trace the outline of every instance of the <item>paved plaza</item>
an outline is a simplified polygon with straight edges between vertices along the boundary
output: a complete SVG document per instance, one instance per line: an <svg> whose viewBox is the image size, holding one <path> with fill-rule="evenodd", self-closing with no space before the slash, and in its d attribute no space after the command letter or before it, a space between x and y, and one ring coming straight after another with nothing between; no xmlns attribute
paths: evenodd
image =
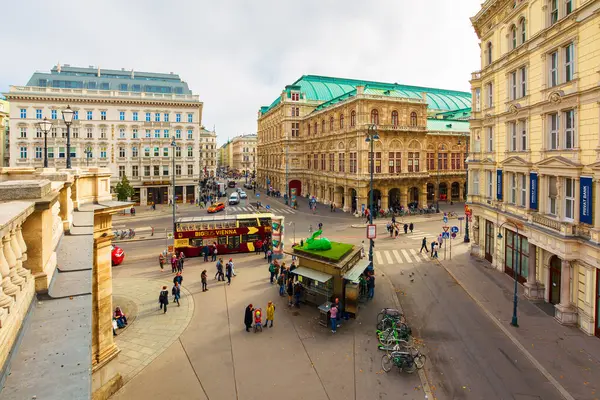
<svg viewBox="0 0 600 400"><path fill-rule="evenodd" d="M288 399L390 399L394 398L423 399L425 395L418 373L410 375L394 370L387 374L381 370L381 351L377 350L377 339L375 335L375 318L380 309L397 304L396 294L386 277L381 276L377 283L375 300L361 308L358 319L344 322L336 334L318 324L316 307L287 308L287 298L279 297L276 286L269 283L267 265L261 255L234 255L236 274L230 286L213 280L215 271L214 262L205 263L200 259L188 259L185 264L181 307L171 305L165 316L157 307L158 292L163 284L171 288L173 273L160 271L154 258L114 268L114 296L125 304L133 301L131 308L136 315L129 327L119 334L116 341L122 352L119 357L126 384L113 398L120 399L175 398L198 399L265 399L284 397ZM264 310L269 299L276 304L274 328L265 328L262 333L246 333L243 323L244 309L250 303ZM207 268L209 279L209 292L201 292L200 272Z"/></svg>

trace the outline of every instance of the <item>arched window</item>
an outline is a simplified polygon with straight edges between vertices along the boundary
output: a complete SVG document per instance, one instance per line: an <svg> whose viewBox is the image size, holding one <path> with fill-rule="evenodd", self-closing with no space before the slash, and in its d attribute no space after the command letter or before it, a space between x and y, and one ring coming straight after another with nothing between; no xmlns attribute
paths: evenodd
<svg viewBox="0 0 600 400"><path fill-rule="evenodd" d="M488 42L487 45L487 50L486 48L487 54L487 65L491 65L492 61L492 55L493 47L491 42Z"/></svg>
<svg viewBox="0 0 600 400"><path fill-rule="evenodd" d="M519 23L520 28L521 44L525 43L526 39L526 22L525 18L522 18Z"/></svg>
<svg viewBox="0 0 600 400"><path fill-rule="evenodd" d="M344 127L344 115L342 114L341 113L339 121L339 125L340 129L343 129Z"/></svg>
<svg viewBox="0 0 600 400"><path fill-rule="evenodd" d="M396 127L398 126L398 112L394 110L391 117L392 123L393 126Z"/></svg>
<svg viewBox="0 0 600 400"><path fill-rule="evenodd" d="M378 110L374 109L371 112L371 124L379 125L379 117Z"/></svg>
<svg viewBox="0 0 600 400"><path fill-rule="evenodd" d="M318 124L315 120L314 127L315 135L318 134Z"/></svg>
<svg viewBox="0 0 600 400"><path fill-rule="evenodd" d="M326 128L326 124L324 119L323 119L321 124L322 128L322 133L325 133L326 129L324 128Z"/></svg>
<svg viewBox="0 0 600 400"><path fill-rule="evenodd" d="M515 49L517 46L517 29L515 25L514 24L511 28L511 50Z"/></svg>
<svg viewBox="0 0 600 400"><path fill-rule="evenodd" d="M350 126L353 127L356 125L356 115L355 111L352 111L351 113L351 117Z"/></svg>
<svg viewBox="0 0 600 400"><path fill-rule="evenodd" d="M416 127L417 125L417 113L415 112L411 112L410 117L410 124L412 127Z"/></svg>
<svg viewBox="0 0 600 400"><path fill-rule="evenodd" d="M334 119L332 115L330 118L330 131L333 131L334 129Z"/></svg>

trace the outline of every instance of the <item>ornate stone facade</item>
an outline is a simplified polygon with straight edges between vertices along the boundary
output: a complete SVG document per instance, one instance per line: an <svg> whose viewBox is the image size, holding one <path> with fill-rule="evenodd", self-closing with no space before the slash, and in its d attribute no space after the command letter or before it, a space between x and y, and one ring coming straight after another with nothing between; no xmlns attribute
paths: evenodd
<svg viewBox="0 0 600 400"><path fill-rule="evenodd" d="M339 96L325 101L314 98L310 88L296 84L288 86L274 105L260 109L258 123L258 156L257 185L286 193L286 182L300 196L315 196L320 203L333 204L345 211L359 211L368 205L370 174L369 166L370 144L365 141L369 127L375 126L380 139L374 143L374 202L380 208L412 204L422 207L434 204L437 199L458 201L464 199L466 175L464 161L468 147L468 108L459 110L457 106L449 115L440 110L432 108L433 89L414 88L420 93L403 92L400 85L307 76L302 80L330 86L330 91L338 90ZM455 95L469 96L461 92L450 92Z"/></svg>
<svg viewBox="0 0 600 400"><path fill-rule="evenodd" d="M599 335L600 309L596 304L600 288L598 267L600 235L600 198L599 103L598 70L600 56L597 51L600 1L488 1L471 21L481 41L481 70L472 74L473 112L471 122L471 153L469 157L469 196L475 221L472 253L487 259L498 269L518 278L524 284L526 296L555 304L555 317L561 323L578 325L585 333Z"/></svg>

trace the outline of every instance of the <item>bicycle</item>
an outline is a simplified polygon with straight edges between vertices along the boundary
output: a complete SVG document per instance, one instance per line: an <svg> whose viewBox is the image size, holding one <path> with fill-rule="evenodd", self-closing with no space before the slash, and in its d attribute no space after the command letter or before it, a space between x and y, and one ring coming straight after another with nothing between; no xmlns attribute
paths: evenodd
<svg viewBox="0 0 600 400"><path fill-rule="evenodd" d="M392 327L393 324L406 324L406 320L403 314L400 313L399 315L383 315L381 319L378 318L377 329L379 331L384 331Z"/></svg>
<svg viewBox="0 0 600 400"><path fill-rule="evenodd" d="M403 313L397 309L393 308L384 308L378 313L377 318L377 324L378 326L386 314L388 316L403 318Z"/></svg>
<svg viewBox="0 0 600 400"><path fill-rule="evenodd" d="M404 371L408 373L414 373L415 371L424 367L427 357L417 350L415 354L409 351L392 351L391 353L387 353L382 356L382 368L385 372L389 372L394 365L399 368L400 371Z"/></svg>

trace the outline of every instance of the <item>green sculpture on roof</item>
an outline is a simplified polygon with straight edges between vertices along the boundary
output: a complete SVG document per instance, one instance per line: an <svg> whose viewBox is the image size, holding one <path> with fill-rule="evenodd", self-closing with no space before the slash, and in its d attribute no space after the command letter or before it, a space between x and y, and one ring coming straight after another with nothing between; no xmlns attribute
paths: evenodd
<svg viewBox="0 0 600 400"><path fill-rule="evenodd" d="M330 250L332 247L330 240L326 238L317 238L322 234L322 230L317 230L319 231L314 232L311 237L307 239L303 247L304 249L309 250L321 251Z"/></svg>

